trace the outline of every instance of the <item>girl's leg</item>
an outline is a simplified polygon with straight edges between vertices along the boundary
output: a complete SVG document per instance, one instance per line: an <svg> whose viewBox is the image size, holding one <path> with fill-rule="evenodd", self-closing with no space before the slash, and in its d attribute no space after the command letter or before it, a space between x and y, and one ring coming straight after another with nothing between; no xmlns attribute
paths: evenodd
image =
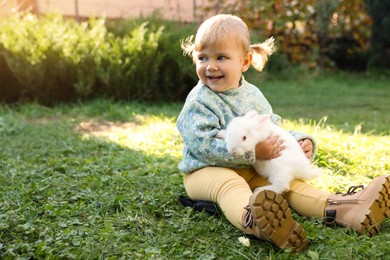
<svg viewBox="0 0 390 260"><path fill-rule="evenodd" d="M248 184L243 177L236 173L233 169L218 167L207 167L184 176L184 185L187 193L192 199L213 201L217 203L226 217L233 225L242 230L242 216L246 210L245 209L249 202L252 192Z"/></svg>
<svg viewBox="0 0 390 260"><path fill-rule="evenodd" d="M390 175L383 175L374 179L365 189L363 185L351 186L345 194L331 194L311 186L301 181L293 181L291 184L291 189L285 196L291 207L297 211L300 215L311 217L324 217L327 224L330 225L338 224L352 229L361 234L365 233L370 236L378 235L382 223L385 219L390 217Z"/></svg>
<svg viewBox="0 0 390 260"><path fill-rule="evenodd" d="M266 180L257 175L253 170L245 169L235 170L227 168L208 167L184 176L184 183L187 193L192 199L207 200L217 202L228 220L235 226L247 234L251 234L261 239L271 242L280 248L289 248L294 252L299 252L306 248L308 243L306 233L302 227L293 219L288 204L281 195L271 191L255 191L253 194L251 189L268 184Z"/></svg>
<svg viewBox="0 0 390 260"><path fill-rule="evenodd" d="M184 184L188 195L193 199L213 201L217 203L220 207L229 221L238 228L242 229L241 219L253 190L258 187L264 186L269 184L266 179L260 176L252 169L235 169L215 167L207 167L193 173L185 175L184 180ZM294 180L290 185L290 190L284 196L291 207L301 215L309 217L324 217L324 213L330 193L314 187L302 181Z"/></svg>
<svg viewBox="0 0 390 260"><path fill-rule="evenodd" d="M294 180L290 185L290 191L284 194L285 199L287 200L291 208L298 212L300 215L310 217L323 217L325 209L330 193L327 192L314 187L302 181L298 180ZM248 183L251 189L253 190L258 187L269 185L266 179L258 175L254 170L248 169L243 169L238 172Z"/></svg>
<svg viewBox="0 0 390 260"><path fill-rule="evenodd" d="M298 213L303 216L310 217L323 217L325 209L330 193L327 192L314 187L302 181L298 180L294 180L290 185L290 190L284 196L288 202L291 208L293 208Z"/></svg>

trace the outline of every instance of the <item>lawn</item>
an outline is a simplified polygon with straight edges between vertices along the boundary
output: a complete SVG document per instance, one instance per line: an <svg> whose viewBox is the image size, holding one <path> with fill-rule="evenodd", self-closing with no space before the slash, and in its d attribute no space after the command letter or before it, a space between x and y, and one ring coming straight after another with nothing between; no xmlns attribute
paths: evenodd
<svg viewBox="0 0 390 260"><path fill-rule="evenodd" d="M182 174L176 169L181 156L182 142L174 124L182 104L153 105L97 100L89 102L61 105L50 108L33 103L0 106L0 258L11 259L19 258L114 259L357 259L383 259L390 254L390 220L385 220L381 234L375 237L360 236L344 228L326 228L320 219L310 219L293 214L309 234L309 248L302 253L294 255L278 250L269 244L258 240L250 240L250 247L243 246L237 238L245 235L230 225L226 219L213 217L181 206L176 198L185 193L182 183ZM346 191L349 185L369 183L372 178L390 172L390 116L390 79L373 76L338 73L304 77L295 77L291 80L250 76L251 81L259 85L272 104L275 112L285 118L283 125L288 128L307 132L316 136L319 146L316 164L324 169L324 175L311 184L329 191Z"/></svg>

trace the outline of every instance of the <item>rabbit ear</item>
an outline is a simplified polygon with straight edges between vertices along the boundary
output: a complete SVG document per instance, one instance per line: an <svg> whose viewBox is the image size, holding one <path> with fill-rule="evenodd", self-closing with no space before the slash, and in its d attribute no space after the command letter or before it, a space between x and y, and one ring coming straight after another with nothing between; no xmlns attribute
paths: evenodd
<svg viewBox="0 0 390 260"><path fill-rule="evenodd" d="M270 114L262 114L264 115L259 115L261 122L265 122L270 121Z"/></svg>
<svg viewBox="0 0 390 260"><path fill-rule="evenodd" d="M252 119L255 120L256 124L258 124L259 125L270 121L270 115L268 114L258 115L258 114Z"/></svg>
<svg viewBox="0 0 390 260"><path fill-rule="evenodd" d="M245 114L246 117L251 118L255 118L257 115L258 117L258 115L257 111L253 110L250 111Z"/></svg>
<svg viewBox="0 0 390 260"><path fill-rule="evenodd" d="M224 139L225 139L226 135L226 130L220 130L216 135L215 137L217 138Z"/></svg>

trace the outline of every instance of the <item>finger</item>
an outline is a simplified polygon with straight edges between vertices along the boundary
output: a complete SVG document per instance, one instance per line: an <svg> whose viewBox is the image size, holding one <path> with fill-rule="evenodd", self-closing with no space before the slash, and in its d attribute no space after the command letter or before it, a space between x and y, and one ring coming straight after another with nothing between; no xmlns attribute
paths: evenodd
<svg viewBox="0 0 390 260"><path fill-rule="evenodd" d="M273 157L274 158L272 159L277 158L282 155L281 154L280 152L276 153L275 153Z"/></svg>
<svg viewBox="0 0 390 260"><path fill-rule="evenodd" d="M272 136L268 138L270 142L272 145L276 144L278 140L278 136Z"/></svg>
<svg viewBox="0 0 390 260"><path fill-rule="evenodd" d="M275 148L271 154L271 156L270 154L271 159L277 158L277 157L281 156L281 151L285 148L283 147L277 147L279 148Z"/></svg>
<svg viewBox="0 0 390 260"><path fill-rule="evenodd" d="M313 153L314 152L310 151L306 153L306 155L310 161L312 159Z"/></svg>
<svg viewBox="0 0 390 260"><path fill-rule="evenodd" d="M304 140L300 140L299 142L301 145L302 146L310 146L312 144L310 140L308 139L302 139Z"/></svg>
<svg viewBox="0 0 390 260"><path fill-rule="evenodd" d="M308 139L306 139L305 142L305 146L309 148L310 149L312 149L313 145L313 143Z"/></svg>
<svg viewBox="0 0 390 260"><path fill-rule="evenodd" d="M306 152L311 150L312 149L312 145L311 147L310 143L303 143L301 146L304 151Z"/></svg>
<svg viewBox="0 0 390 260"><path fill-rule="evenodd" d="M302 140L298 143L302 146L300 147L307 147L308 145L308 143L306 139L304 140Z"/></svg>
<svg viewBox="0 0 390 260"><path fill-rule="evenodd" d="M270 142L270 143L274 148L278 148L279 147L283 144L283 140L281 140L280 141L279 136L273 136Z"/></svg>

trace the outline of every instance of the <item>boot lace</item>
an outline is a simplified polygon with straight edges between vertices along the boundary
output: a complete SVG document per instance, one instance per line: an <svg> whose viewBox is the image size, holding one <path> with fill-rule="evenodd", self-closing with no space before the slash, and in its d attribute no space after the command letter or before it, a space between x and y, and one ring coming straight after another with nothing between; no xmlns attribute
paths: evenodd
<svg viewBox="0 0 390 260"><path fill-rule="evenodd" d="M358 185L356 186L351 186L346 193L337 192L336 194L341 194L343 196L353 195L358 192L364 189L364 185Z"/></svg>
<svg viewBox="0 0 390 260"><path fill-rule="evenodd" d="M245 214L243 222L243 226L244 228L251 227L255 224L254 223L253 217L250 210L250 206L249 205L244 208L247 210Z"/></svg>

